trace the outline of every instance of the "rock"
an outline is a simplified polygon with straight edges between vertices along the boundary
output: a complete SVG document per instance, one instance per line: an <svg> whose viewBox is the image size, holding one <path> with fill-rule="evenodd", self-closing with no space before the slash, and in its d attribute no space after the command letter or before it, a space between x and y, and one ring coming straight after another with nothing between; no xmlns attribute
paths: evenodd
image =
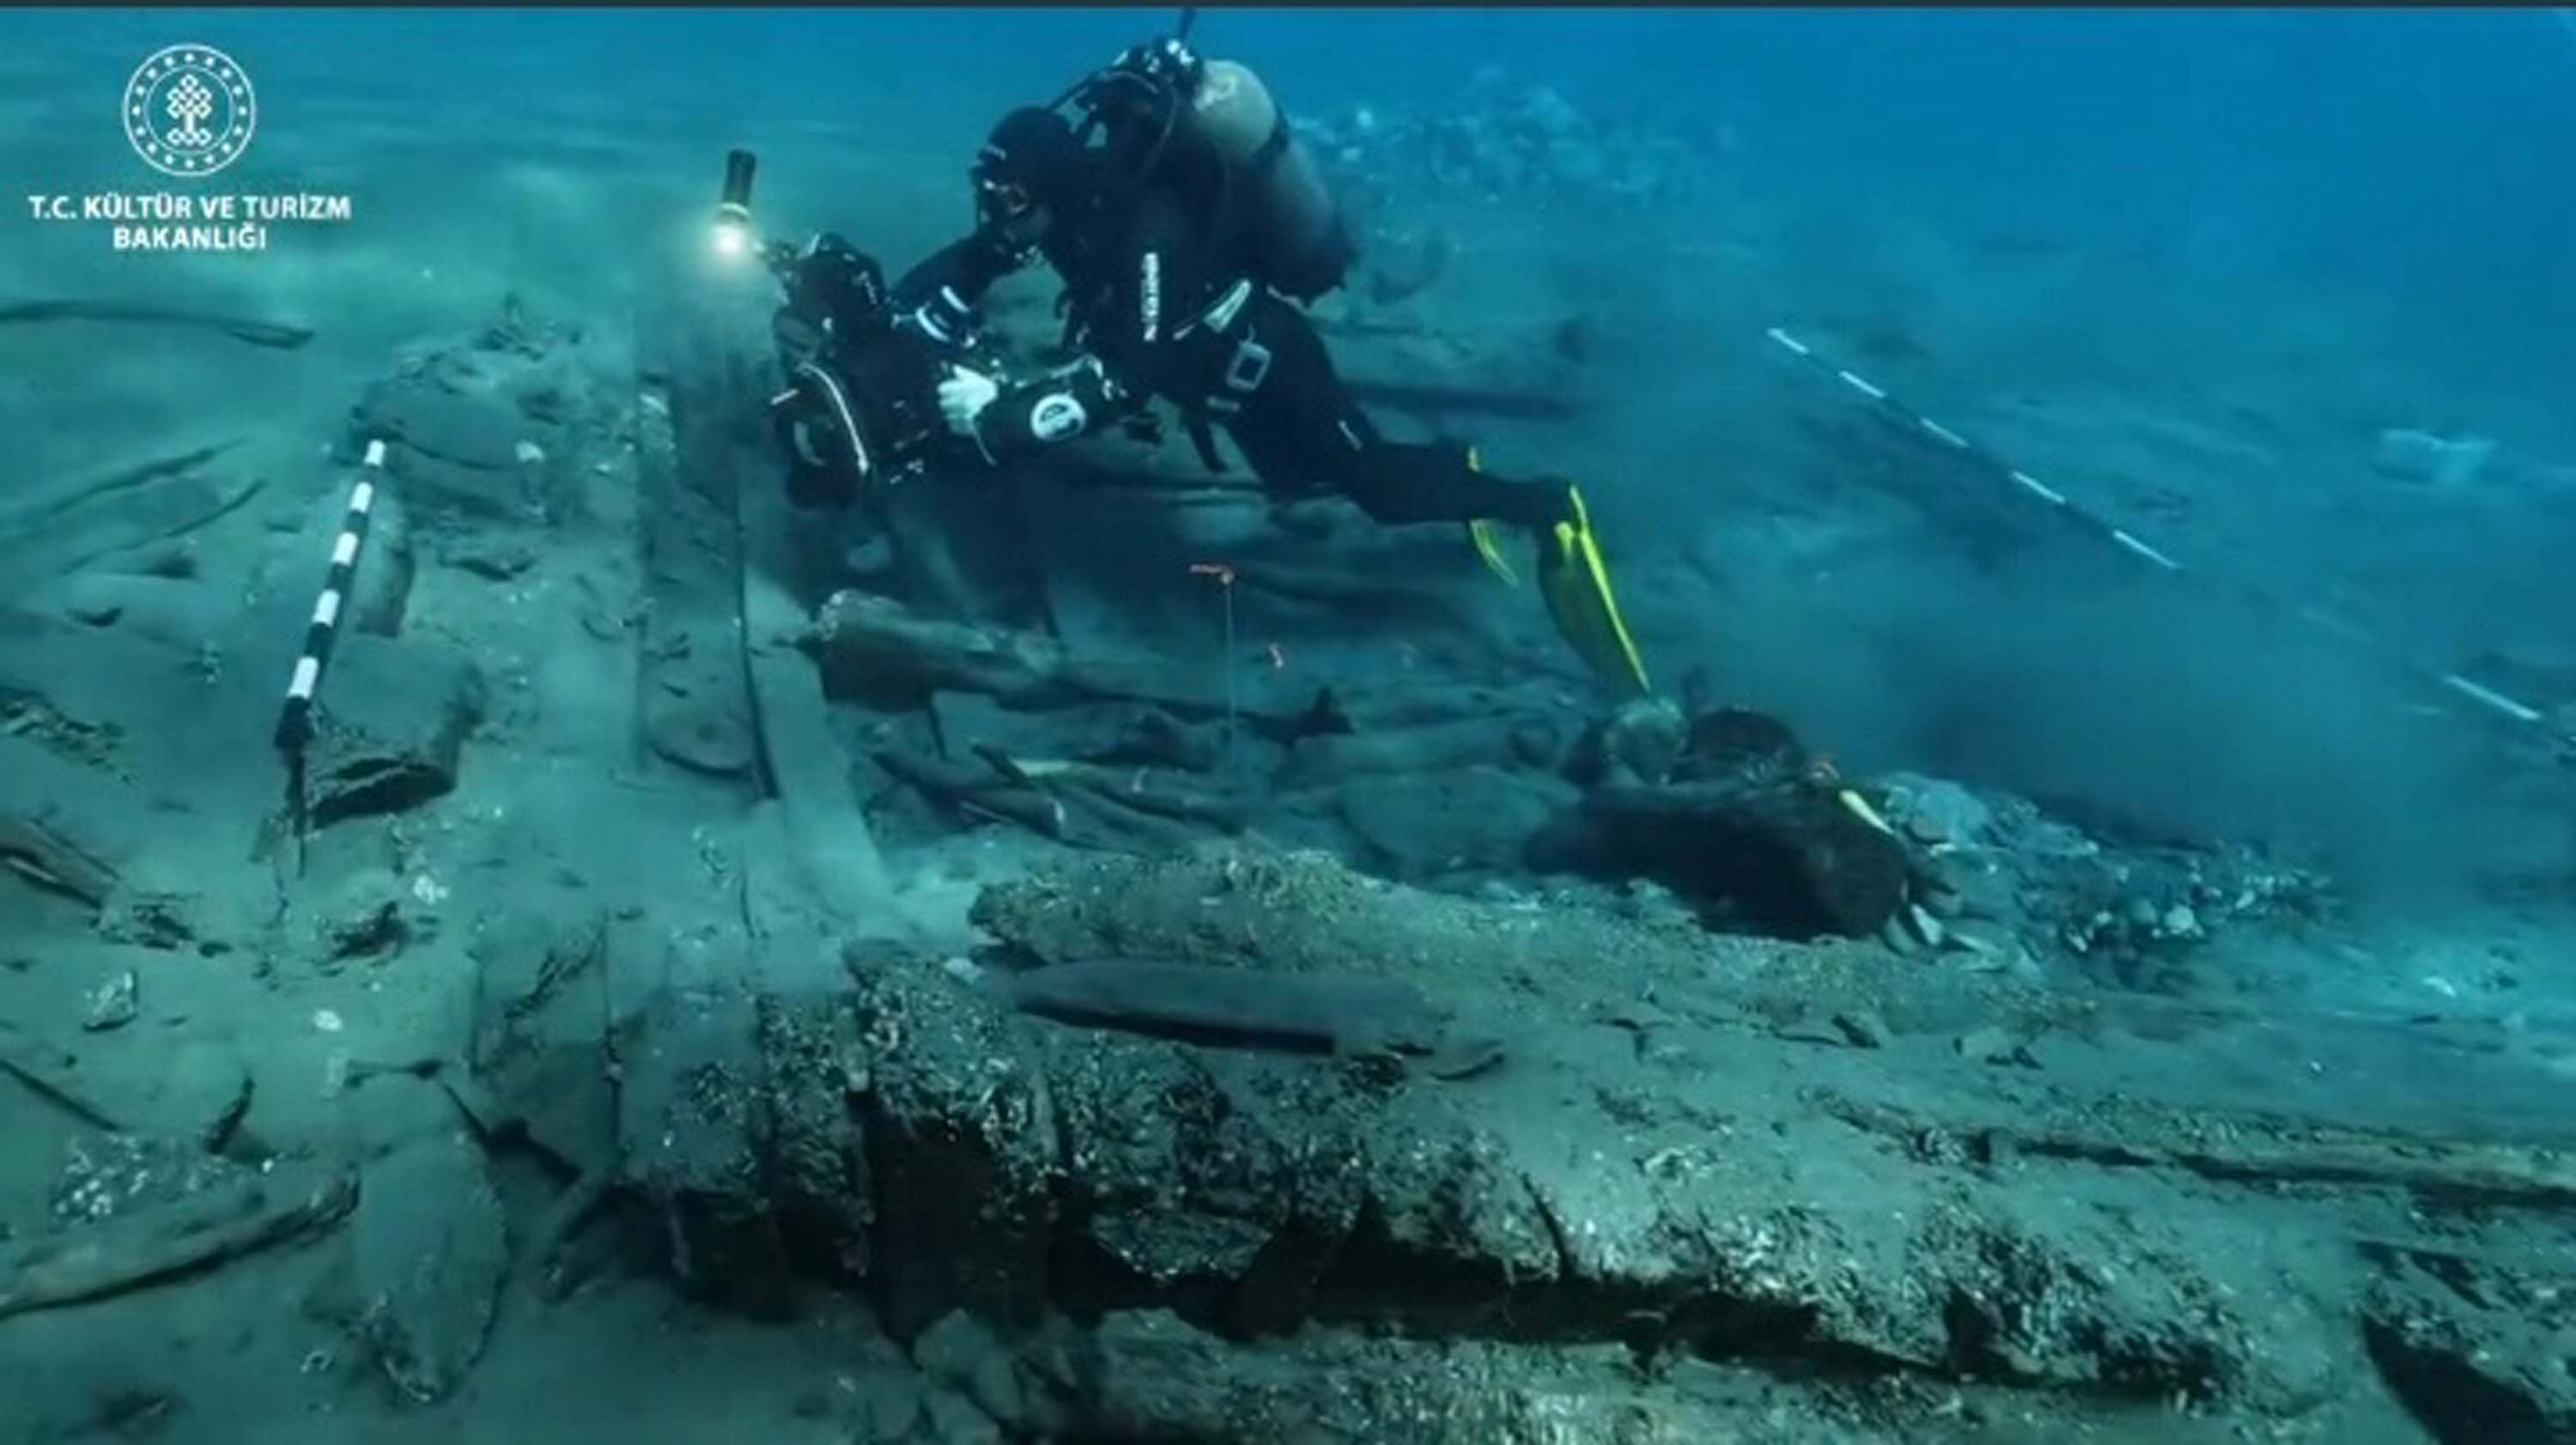
<svg viewBox="0 0 2576 1445"><path fill-rule="evenodd" d="M491 581L513 581L535 566L541 558L536 546L526 539L485 528L451 540L442 552L442 560L451 566Z"/></svg>
<svg viewBox="0 0 2576 1445"><path fill-rule="evenodd" d="M354 634L342 636L320 695L320 724L309 762L310 814L317 825L365 814L403 811L449 792L455 784L463 742L482 718L486 692L480 670L464 655L437 643Z"/></svg>
<svg viewBox="0 0 2576 1445"><path fill-rule="evenodd" d="M939 1319L959 1309L1000 1327L1035 1319L1044 1309L1058 1196L1055 1108L1043 1072L1012 1044L1008 1020L992 1003L933 969L879 963L855 948L845 958L855 986L854 1009L865 1051L865 1080L856 1102L878 1205L870 1283L882 1320L897 1339L912 1339Z"/></svg>
<svg viewBox="0 0 2576 1445"><path fill-rule="evenodd" d="M2161 915L2158 925L2160 932L2169 937L2181 939L2195 939L2201 936L2202 930L2197 916L2192 908L2183 904L2176 904L2168 909Z"/></svg>
<svg viewBox="0 0 2576 1445"><path fill-rule="evenodd" d="M2349 1391L2349 1382L2320 1344L2328 1336L2315 1307L2294 1289L2216 1284L2204 1271L2189 1235L2148 1218L2055 1218L2007 1188L1995 1191L1975 1216L1940 1207L1925 1228L1925 1261L1944 1300L1945 1363L1951 1368L2003 1380L2092 1380L2146 1397L2249 1400L2293 1414Z"/></svg>
<svg viewBox="0 0 2576 1445"><path fill-rule="evenodd" d="M1974 793L1955 782L1906 773L1891 774L1883 781L1890 798L1890 817L1925 846L1975 847L1990 841L1997 825L1994 810Z"/></svg>
<svg viewBox="0 0 2576 1445"><path fill-rule="evenodd" d="M913 1343L912 1358L923 1371L963 1395L992 1420L1017 1430L1029 1413L1011 1353L988 1327L962 1311L946 1315Z"/></svg>
<svg viewBox="0 0 2576 1445"><path fill-rule="evenodd" d="M1689 729L1679 705L1668 698L1637 699L1623 705L1587 738L1579 753L1589 775L1584 781L1649 785L1667 780L1683 752Z"/></svg>
<svg viewBox="0 0 2576 1445"><path fill-rule="evenodd" d="M828 1006L769 995L712 1010L716 1044L672 1050L660 1011L621 1038L630 1084L666 1106L631 1112L628 1139L651 1151L673 1126L738 1224L774 1231L776 1258L805 1273L806 1204L836 1181L872 1206L865 1287L949 1404L895 1398L859 1438L900 1434L931 1413L964 1438L1205 1439L1607 1440L1727 1438L1724 1427L1619 1433L1610 1407L1580 1417L1531 1412L1540 1367L1569 1399L1597 1380L1569 1364L1594 1346L1634 1383L1637 1350L1668 1350L1767 1381L1808 1366L1875 1381L1968 1375L2088 1398L2293 1407L2331 1382L2315 1341L2340 1338L2340 1309L2309 1309L2267 1218L2238 1218L2140 1168L2061 1192L1991 1175L2013 1152L1990 1122L1901 1117L1882 1132L1844 1128L1866 1104L1823 1082L1790 1101L1724 1088L1695 1100L1636 1075L1623 1048L1614 1073L1547 1086L1562 1117L1507 1117L1493 1095L1395 1079L1360 1062L1210 1048L1006 1017L968 976L861 947L844 953L851 993ZM1324 861L1231 845L1175 860L1096 859L988 891L976 914L1010 948L1068 960L1182 956L1312 974L1367 957L1432 975L1518 978L1535 1016L1633 966L1652 978L1710 964L1697 934L1473 904L1364 880ZM666 1212L661 1223L705 1273L711 1218ZM1905 1084L1847 1055L1839 1083L1905 1097ZM1861 1047L1885 1044L1886 1024L1847 1006L1834 1026ZM1962 1041L1970 1057L2026 1057L2000 1025ZM1503 1320L1527 1353L1489 1342ZM1810 1128L1818 1102L1843 1121Z"/></svg>
<svg viewBox="0 0 2576 1445"><path fill-rule="evenodd" d="M2001 1063L2011 1061L2020 1047L2008 1032L1999 1027L1988 1026L1966 1033L1954 1041L1954 1048L1960 1056L1981 1063Z"/></svg>
<svg viewBox="0 0 2576 1445"><path fill-rule="evenodd" d="M1880 942L1899 957L1913 958L1922 951L1921 944L1905 920L1898 915L1890 914L1877 930Z"/></svg>
<svg viewBox="0 0 2576 1445"><path fill-rule="evenodd" d="M2362 1319L2365 1346L2382 1379L2428 1433L2443 1445L2542 1445L2576 1438L2576 1370L2571 1370L2565 1311L2571 1282L2547 1284L2441 1252L2373 1248L2384 1272L2369 1296Z"/></svg>
<svg viewBox="0 0 2576 1445"><path fill-rule="evenodd" d="M1841 785L1776 718L1742 709L1712 707L1695 716L1668 782L1650 785L1604 783L1591 791L1579 813L1558 821L1532 844L1532 867L1652 879L1705 906L1719 925L1797 939L1878 936L1903 907L1918 869L1910 848L1888 832L1858 793Z"/></svg>
<svg viewBox="0 0 2576 1445"><path fill-rule="evenodd" d="M196 579L201 573L201 561L196 537L176 537L149 544L106 562L109 571L125 575L178 580Z"/></svg>
<svg viewBox="0 0 2576 1445"><path fill-rule="evenodd" d="M2001 870L1973 869L1952 871L1947 880L1955 887L1959 903L1958 918L1994 923L2012 922L2022 914L2015 895L2015 879Z"/></svg>
<svg viewBox="0 0 2576 1445"><path fill-rule="evenodd" d="M139 1014L139 981L135 970L128 969L115 974L92 990L86 997L83 1028L97 1032L119 1028L133 1021Z"/></svg>
<svg viewBox="0 0 2576 1445"><path fill-rule="evenodd" d="M509 1260L501 1201L485 1174L480 1150L458 1126L411 1139L362 1162L358 1205L352 1228L352 1279L361 1313L354 1327L361 1347L403 1399L420 1405L451 1396L479 1359L489 1338ZM409 1080L371 1081L366 1091Z"/></svg>
<svg viewBox="0 0 2576 1445"><path fill-rule="evenodd" d="M852 1123L852 1093L867 1066L867 1051L845 999L835 991L764 997L759 1016L761 1048L766 1067L763 1149L768 1193L779 1216L782 1238L799 1272L843 1285L860 1283L874 1263L869 1236L876 1217L876 1192L863 1132Z"/></svg>
<svg viewBox="0 0 2576 1445"><path fill-rule="evenodd" d="M543 349L456 346L412 359L400 375L371 384L353 411L350 427L352 451L377 438L389 443L387 468L425 511L460 512L486 519L519 519L548 513L544 456L561 448L543 445L562 435L557 418L532 412L520 399L552 388L552 359ZM537 460L529 461L523 448L535 448Z"/></svg>
<svg viewBox="0 0 2576 1445"><path fill-rule="evenodd" d="M1390 727L1351 733L1333 733L1304 737L1292 749L1279 775L1280 786L1291 788L1341 783L1364 777L1381 782L1391 775L1455 772L1478 767L1510 769L1534 766L1529 755L1539 751L1543 766L1561 744L1550 719L1534 715L1477 719L1413 727Z"/></svg>
<svg viewBox="0 0 2576 1445"><path fill-rule="evenodd" d="M78 1433L100 1437L135 1440L160 1438L185 1405L184 1397L175 1392L156 1388L129 1389L104 1392L94 1399L87 1426Z"/></svg>
<svg viewBox="0 0 2576 1445"><path fill-rule="evenodd" d="M852 1421L856 1445L917 1445L925 1428L928 1405L922 1382L911 1372L896 1373L888 1371L861 1377Z"/></svg>
<svg viewBox="0 0 2576 1445"><path fill-rule="evenodd" d="M692 1293L760 1319L784 1320L792 1314L791 1264L772 1200L766 1189L761 1110L766 1065L761 1052L756 1000L735 987L665 983L620 1033L619 1133L627 1177L658 1216L675 1277ZM669 945L676 953L696 945L679 938ZM666 963L666 977L680 971Z"/></svg>
<svg viewBox="0 0 2576 1445"><path fill-rule="evenodd" d="M755 724L730 685L701 691L699 679L681 682L666 675L655 689L647 708L647 733L655 754L699 774L720 778L744 776L759 761L759 739Z"/></svg>
<svg viewBox="0 0 2576 1445"><path fill-rule="evenodd" d="M1569 788L1543 774L1515 773L1491 767L1473 767L1459 772L1373 778L1339 790L1340 815L1370 852L1371 869L1396 878L1425 878L1463 871L1516 871L1528 841L1562 808L1578 800Z"/></svg>
<svg viewBox="0 0 2576 1445"><path fill-rule="evenodd" d="M2382 475L2445 489L2464 487L2476 481L2491 461L2498 445L2492 440L2480 437L2446 438L2419 430L2394 429L2380 432L2372 464Z"/></svg>
<svg viewBox="0 0 2576 1445"><path fill-rule="evenodd" d="M1742 708L1714 707L1694 712L1686 738L1682 762L1675 770L1693 778L1740 775L1750 771L1798 772L1807 765L1805 750L1788 726L1772 716Z"/></svg>
<svg viewBox="0 0 2576 1445"><path fill-rule="evenodd" d="M1870 1049L1885 1048L1893 1042L1894 1035L1882 1018L1873 1011L1864 1009L1837 1012L1831 1020L1834 1026L1853 1047Z"/></svg>
<svg viewBox="0 0 2576 1445"><path fill-rule="evenodd" d="M161 951L187 951L214 958L234 951L239 939L256 935L258 928L243 899L225 894L158 886L153 878L124 878L108 897L94 926L101 940Z"/></svg>
<svg viewBox="0 0 2576 1445"><path fill-rule="evenodd" d="M1533 859L1581 860L1619 876L1648 876L1763 932L1796 940L1828 935L1863 937L1880 934L1902 909L1913 869L1903 847L1840 804L1831 790L1793 773L1756 768L1732 780L1707 779L1648 788L1603 787L1586 798L1581 822L1589 835L1557 831Z"/></svg>
<svg viewBox="0 0 2576 1445"><path fill-rule="evenodd" d="M407 895L396 876L385 870L371 868L344 880L314 920L313 933L327 970L358 959L385 960L397 954L420 932L405 913Z"/></svg>
<svg viewBox="0 0 2576 1445"><path fill-rule="evenodd" d="M597 916L565 916L528 910L481 921L467 952L476 964L474 1064L478 1070L493 1067L528 1045L525 1025L549 1012L564 995L580 991L587 1019L577 1027L599 1045L604 1003L599 991L608 944L607 920Z"/></svg>
<svg viewBox="0 0 2576 1445"><path fill-rule="evenodd" d="M218 1187L247 1180L251 1173L243 1166L204 1151L201 1140L153 1134L113 1133L95 1138L74 1138L66 1148L66 1161L52 1192L50 1211L54 1219L65 1224L92 1224L176 1202Z"/></svg>
<svg viewBox="0 0 2576 1445"><path fill-rule="evenodd" d="M1291 1329L1315 1309L1315 1292L1363 1207L1366 1106L1353 1077L1284 1056L1212 1056L1164 1043L1084 1030L1047 1034L1050 1105L1085 1162L1060 1188L1056 1296L1065 1308L1090 1308L1128 1300L1141 1288L1188 1300L1235 1331ZM1416 1224L1446 1221L1455 1209L1419 1222L1428 1201L1412 1187L1387 1190L1387 1233L1411 1238ZM1451 1179L1444 1140L1428 1140L1394 1172Z"/></svg>
<svg viewBox="0 0 2576 1445"><path fill-rule="evenodd" d="M210 643L222 618L207 587L192 581L85 571L62 580L44 593L40 604L82 625L97 628L118 627L157 643L192 653Z"/></svg>
<svg viewBox="0 0 2576 1445"><path fill-rule="evenodd" d="M1000 1425L968 1400L947 1392L932 1392L925 1398L926 1416L931 1428L930 1437L941 1445L1003 1445L1004 1438Z"/></svg>
<svg viewBox="0 0 2576 1445"><path fill-rule="evenodd" d="M1804 1412L1761 1406L1726 1389L1673 1391L1642 1383L1624 1344L1582 1342L1498 1343L1479 1336L1425 1338L1318 1330L1287 1340L1238 1341L1204 1330L1165 1308L1114 1312L1079 1334L1066 1327L1047 1343L1051 1372L1064 1381L1070 1425L1053 1438L1136 1441L1257 1441L1272 1445L1334 1445L1338 1442L1401 1440L1409 1445L1663 1445L1667 1442L1724 1441L1740 1445L1842 1445L1893 1437L1832 1431Z"/></svg>
<svg viewBox="0 0 2576 1445"><path fill-rule="evenodd" d="M1087 1337L1063 1352L1080 1360L1081 1381L1068 1380L1085 1421L1125 1427L1146 1439L1165 1432L1186 1439L1204 1429L1237 1428L1252 1438L1289 1438L1258 1427L1273 1421L1246 1417L1243 1405L1251 1403L1224 1384L1231 1371L1240 1379L1245 1363L1224 1340L1190 1324L1168 1309L1122 1311L1104 1318ZM1261 1372L1276 1381L1275 1369Z"/></svg>
<svg viewBox="0 0 2576 1445"><path fill-rule="evenodd" d="M487 923L466 950L476 966L469 1054L474 1078L503 1112L520 1120L530 1140L578 1174L604 1173L616 1164L618 1123L607 1026L609 930L601 917L530 910Z"/></svg>

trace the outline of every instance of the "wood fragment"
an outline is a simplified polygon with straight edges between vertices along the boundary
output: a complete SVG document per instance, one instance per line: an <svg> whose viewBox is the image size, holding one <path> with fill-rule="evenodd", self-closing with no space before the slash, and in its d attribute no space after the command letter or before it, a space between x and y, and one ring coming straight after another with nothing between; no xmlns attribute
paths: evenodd
<svg viewBox="0 0 2576 1445"><path fill-rule="evenodd" d="M2245 1117L2218 1120L2205 1114L2163 1121L2143 1112L2116 1131L2024 1126L1993 1121L1937 1118L1882 1104L1826 1094L1819 1099L1828 1115L1859 1129L1908 1142L1939 1134L1999 1139L2020 1155L2109 1166L2175 1169L2215 1181L2254 1185L2307 1185L2393 1188L2455 1205L2576 1208L2576 1149L2551 1145L2441 1137Z"/></svg>
<svg viewBox="0 0 2576 1445"><path fill-rule="evenodd" d="M125 1125L84 1097L73 1083L74 1070L38 1049L14 1041L0 1040L0 1071L14 1077L36 1094L93 1128L109 1132L125 1132Z"/></svg>
<svg viewBox="0 0 2576 1445"><path fill-rule="evenodd" d="M1101 701L1149 703L1188 718L1224 715L1229 701L1222 674L1213 669L1196 678L1173 668L1167 659L1148 655L1110 656L1078 654L1052 636L923 616L890 599L845 590L827 601L797 643L816 659L830 696L920 701L940 691L976 692L1015 708L1047 708ZM1257 679L1247 681L1232 701L1239 716L1258 725L1287 728L1303 715L1312 693L1294 697Z"/></svg>
<svg viewBox="0 0 2576 1445"><path fill-rule="evenodd" d="M1070 764L1054 764L1032 769L1017 765L998 776L895 749L882 749L874 755L888 773L942 803L973 814L1021 826L1048 839L1081 848L1149 854L1188 845L1203 838L1206 827L1223 826L1207 819L1182 819L1087 785Z"/></svg>
<svg viewBox="0 0 2576 1445"><path fill-rule="evenodd" d="M77 507L108 500L157 483L188 475L243 443L236 437L192 450L132 463L53 492L40 489L34 499L0 513L0 526L11 528L41 528L57 525L64 514Z"/></svg>
<svg viewBox="0 0 2576 1445"><path fill-rule="evenodd" d="M349 1215L357 1200L356 1176L345 1168L285 1170L218 1189L163 1207L0 1248L0 1319L39 1310L105 1299L220 1265L334 1227Z"/></svg>
<svg viewBox="0 0 2576 1445"><path fill-rule="evenodd" d="M238 438L184 453L148 460L38 494L0 510L0 594L15 594L51 577L71 573L106 558L199 530L231 514L263 490L264 481L256 476L220 476L201 469L240 443Z"/></svg>
<svg viewBox="0 0 2576 1445"><path fill-rule="evenodd" d="M561 1300L574 1282L565 1252L575 1238L614 1195L623 1169L623 1161L581 1173L548 1207L535 1229L527 1257L535 1271L539 1289L548 1299Z"/></svg>
<svg viewBox="0 0 2576 1445"><path fill-rule="evenodd" d="M65 895L94 908L101 908L116 889L119 875L115 867L62 836L40 816L16 811L0 812L0 862L40 886Z"/></svg>
<svg viewBox="0 0 2576 1445"><path fill-rule="evenodd" d="M244 343L270 349L296 349L308 343L316 334L312 329L268 321L141 304L89 299L55 299L0 306L0 324L75 321L165 325L215 331Z"/></svg>

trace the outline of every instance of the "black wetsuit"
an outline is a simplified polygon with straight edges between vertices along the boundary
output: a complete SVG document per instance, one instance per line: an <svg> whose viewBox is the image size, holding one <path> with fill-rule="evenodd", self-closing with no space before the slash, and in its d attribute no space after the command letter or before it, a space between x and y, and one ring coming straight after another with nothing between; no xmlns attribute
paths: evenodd
<svg viewBox="0 0 2576 1445"><path fill-rule="evenodd" d="M1475 468L1465 446L1387 441L1342 387L1322 340L1300 308L1262 285L1245 259L1252 249L1228 238L1176 185L1148 185L1126 206L1101 201L1073 214L1056 213L1037 248L1065 283L1070 342L1083 357L1037 381L1007 389L981 414L978 439L991 459L1072 438L1135 413L1154 395L1172 402L1197 426L1221 425L1265 485L1281 495L1338 491L1382 524L1493 519L1541 530L1572 515L1564 484L1512 483ZM988 227L933 254L898 283L894 299L938 334L966 324L987 288L1031 257Z"/></svg>

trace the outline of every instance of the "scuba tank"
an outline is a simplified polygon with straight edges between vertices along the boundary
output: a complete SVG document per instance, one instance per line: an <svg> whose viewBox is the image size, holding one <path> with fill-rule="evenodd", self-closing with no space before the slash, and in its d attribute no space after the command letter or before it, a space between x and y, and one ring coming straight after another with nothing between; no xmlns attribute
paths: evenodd
<svg viewBox="0 0 2576 1445"><path fill-rule="evenodd" d="M1139 184L1167 161L1202 157L1214 164L1219 228L1244 238L1255 279L1294 299L1308 302L1340 286L1357 254L1343 218L1310 153L1257 75L1239 62L1204 60L1185 43L1194 12L1186 10L1178 35L1135 47L1058 98L1075 102L1087 115L1082 131L1101 130L1115 163Z"/></svg>
<svg viewBox="0 0 2576 1445"><path fill-rule="evenodd" d="M1258 274L1278 292L1308 302L1340 285L1356 252L1337 205L1310 154L1255 73L1239 63L1220 60L1203 64L1182 127L1226 165Z"/></svg>

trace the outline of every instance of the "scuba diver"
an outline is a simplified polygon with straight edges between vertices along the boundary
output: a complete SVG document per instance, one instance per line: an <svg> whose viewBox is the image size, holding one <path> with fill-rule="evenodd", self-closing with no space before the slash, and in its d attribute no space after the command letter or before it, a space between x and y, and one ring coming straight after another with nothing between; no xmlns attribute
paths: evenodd
<svg viewBox="0 0 2576 1445"><path fill-rule="evenodd" d="M1266 488L1277 494L1338 491L1381 524L1459 522L1495 573L1516 583L1499 528L1521 528L1538 542L1538 583L1558 629L1591 670L1615 687L1648 692L1645 669L1620 615L1580 491L1561 479L1512 482L1485 471L1470 446L1389 441L1349 397L1315 328L1299 307L1339 286L1354 254L1349 235L1311 160L1257 76L1237 63L1203 59L1186 46L1187 18L1177 36L1133 48L1047 105L1011 111L993 128L972 169L977 220L973 233L931 255L893 287L894 308L920 333L941 342L974 334L978 301L1001 278L1042 257L1064 283L1065 345L1078 359L1017 386L951 360L936 395L946 425L992 464L1117 423L1136 430L1152 397L1175 405L1210 470L1222 470L1209 430L1220 425Z"/></svg>

